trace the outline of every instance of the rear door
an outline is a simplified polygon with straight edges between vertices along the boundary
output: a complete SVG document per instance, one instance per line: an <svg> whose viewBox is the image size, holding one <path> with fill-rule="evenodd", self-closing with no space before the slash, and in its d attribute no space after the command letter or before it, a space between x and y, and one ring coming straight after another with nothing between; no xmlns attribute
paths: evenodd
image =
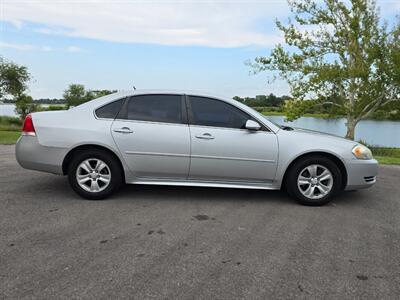
<svg viewBox="0 0 400 300"><path fill-rule="evenodd" d="M277 165L278 147L277 138L275 134L264 127L257 131L250 131L244 128L247 120L256 120L245 112L227 102L216 99L194 96L189 96L189 113L191 137L191 161L189 178L193 180L232 181L241 181L266 183L274 179Z"/></svg>
<svg viewBox="0 0 400 300"><path fill-rule="evenodd" d="M144 179L187 179L190 160L190 136L185 105L183 96L178 94L148 94L133 96L126 101L122 110L112 125L112 135L121 153L129 167L136 177Z"/></svg>

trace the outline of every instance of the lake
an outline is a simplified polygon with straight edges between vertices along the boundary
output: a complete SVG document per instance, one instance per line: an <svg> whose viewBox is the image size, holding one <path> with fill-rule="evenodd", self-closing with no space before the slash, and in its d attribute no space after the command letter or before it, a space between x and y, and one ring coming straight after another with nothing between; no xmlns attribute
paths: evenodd
<svg viewBox="0 0 400 300"><path fill-rule="evenodd" d="M355 141L362 140L366 142L370 145L373 145L387 147L400 147L400 121L387 121L367 120L363 120L358 123L356 128ZM278 124L284 124L293 127L303 128L313 130L324 132L340 136L345 136L346 130L345 119L326 119L310 117L302 117L292 122L284 123L284 116L268 116L269 119Z"/></svg>
<svg viewBox="0 0 400 300"><path fill-rule="evenodd" d="M388 147L400 147L400 122L392 121L363 120L357 125L356 132L356 140L362 140L367 142L367 144ZM302 128L324 132L341 136L344 136L346 132L345 119L326 119L310 117L303 117L288 123L284 123L284 116L269 116L268 118L274 122L280 124L284 124L289 126ZM0 106L0 116L4 115L9 116L15 116L14 108L14 104L4 104Z"/></svg>

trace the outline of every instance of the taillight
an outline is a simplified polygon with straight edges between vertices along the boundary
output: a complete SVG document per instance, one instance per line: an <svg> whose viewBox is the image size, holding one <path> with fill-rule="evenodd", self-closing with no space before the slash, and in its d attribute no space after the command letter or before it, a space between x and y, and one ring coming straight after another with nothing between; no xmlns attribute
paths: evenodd
<svg viewBox="0 0 400 300"><path fill-rule="evenodd" d="M37 136L36 135L35 129L34 127L32 118L31 114L28 114L25 118L22 130L22 134L25 135Z"/></svg>

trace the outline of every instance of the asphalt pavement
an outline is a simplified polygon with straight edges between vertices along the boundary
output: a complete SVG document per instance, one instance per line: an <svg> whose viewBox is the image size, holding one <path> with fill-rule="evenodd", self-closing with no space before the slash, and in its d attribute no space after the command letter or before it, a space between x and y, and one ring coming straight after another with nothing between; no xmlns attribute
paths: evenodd
<svg viewBox="0 0 400 300"><path fill-rule="evenodd" d="M25 170L18 165L14 156L14 146L0 146L0 299L292 299L296 298L311 299L400 299L400 167L381 166L377 184L370 189L354 192L344 192L325 207L302 207L279 191L153 186L127 186L108 201L89 201L81 199L70 189L66 177Z"/></svg>

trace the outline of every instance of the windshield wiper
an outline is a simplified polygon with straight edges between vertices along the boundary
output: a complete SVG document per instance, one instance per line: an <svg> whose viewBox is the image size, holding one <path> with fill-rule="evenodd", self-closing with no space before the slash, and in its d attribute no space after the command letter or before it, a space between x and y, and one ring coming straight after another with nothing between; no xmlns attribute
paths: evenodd
<svg viewBox="0 0 400 300"><path fill-rule="evenodd" d="M292 127L288 126L280 125L282 126L280 126L282 130L290 131L294 130Z"/></svg>

